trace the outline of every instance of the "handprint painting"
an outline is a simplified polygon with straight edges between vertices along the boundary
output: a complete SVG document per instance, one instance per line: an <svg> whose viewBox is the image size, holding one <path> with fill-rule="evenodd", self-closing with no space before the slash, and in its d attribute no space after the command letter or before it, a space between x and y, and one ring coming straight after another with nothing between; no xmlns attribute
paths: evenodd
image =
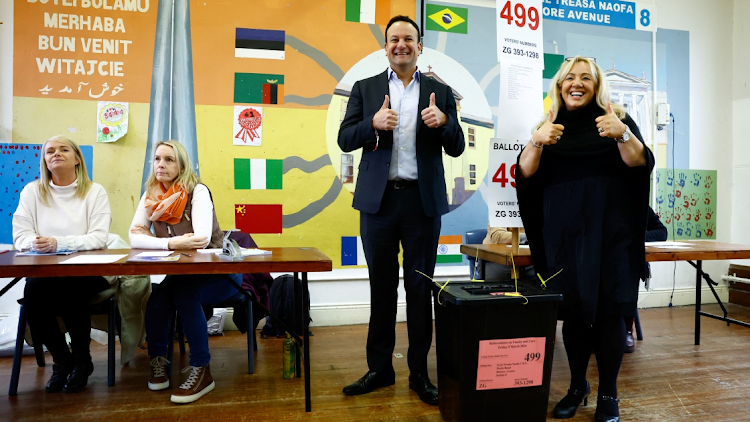
<svg viewBox="0 0 750 422"><path fill-rule="evenodd" d="M670 240L709 239L716 239L717 170L704 170L656 169L657 182L655 211L668 230Z"/></svg>

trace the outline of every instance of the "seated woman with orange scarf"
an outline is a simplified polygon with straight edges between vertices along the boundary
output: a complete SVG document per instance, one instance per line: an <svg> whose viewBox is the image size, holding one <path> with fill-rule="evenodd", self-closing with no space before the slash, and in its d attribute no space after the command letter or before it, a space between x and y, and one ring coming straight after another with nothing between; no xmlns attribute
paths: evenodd
<svg viewBox="0 0 750 422"><path fill-rule="evenodd" d="M145 185L145 192L138 206L130 228L130 241L133 249L158 249L171 250L221 248L223 233L219 226L209 190L193 171L187 152L180 143L172 140L158 143L154 152L152 172ZM168 275L152 293L147 305L145 321L149 355L151 359L151 371L148 383L148 388L155 391L168 388L170 384L166 369L169 363L167 357L170 322L177 311L190 348L190 365L181 372L189 372L188 377L171 396L171 401L177 403L192 403L214 389L215 384L210 373L207 322L201 304L226 300L237 291L230 283L240 284L242 280L241 274L204 274L200 275Z"/></svg>

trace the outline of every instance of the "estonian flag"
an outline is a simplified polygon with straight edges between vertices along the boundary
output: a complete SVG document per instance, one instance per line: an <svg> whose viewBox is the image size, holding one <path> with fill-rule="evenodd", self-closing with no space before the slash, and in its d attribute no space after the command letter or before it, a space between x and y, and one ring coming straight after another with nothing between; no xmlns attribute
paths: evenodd
<svg viewBox="0 0 750 422"><path fill-rule="evenodd" d="M240 28L236 28L235 57L246 58L270 59L285 60L285 31Z"/></svg>

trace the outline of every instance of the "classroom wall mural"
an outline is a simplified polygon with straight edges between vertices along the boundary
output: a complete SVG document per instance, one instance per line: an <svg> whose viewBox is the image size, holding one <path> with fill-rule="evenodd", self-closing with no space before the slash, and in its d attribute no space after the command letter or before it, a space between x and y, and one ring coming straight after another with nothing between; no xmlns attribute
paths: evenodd
<svg viewBox="0 0 750 422"><path fill-rule="evenodd" d="M247 4L228 0L189 0L197 142L202 181L211 189L221 227L249 231L260 246L316 246L333 259L335 268L363 265L359 235L359 213L351 208L359 154L342 154L335 141L353 81L382 72L388 65L383 49L385 24L389 17L400 13L414 17L418 2L411 0L380 0L369 2L288 0ZM97 164L92 176L109 191L114 220L112 231L125 237L140 195L143 160L146 146L157 0L124 1L118 10L82 6L81 2L40 3L17 0L15 10L14 142L40 144L52 135L63 134L92 147ZM440 262L456 264L462 260L456 250L465 231L487 226L487 208L483 193L488 187L487 148L503 118L497 107L499 92L499 68L496 55L494 8L430 1L419 69L452 86L467 144L466 152L459 158L444 157L450 212L443 217ZM595 57L617 83L617 97L647 126L650 114L651 54L650 33L544 19L544 51L553 73L565 57L577 54ZM674 34L661 38L657 59L660 63L657 94L669 100L677 113L688 115L674 104L689 95L686 76L677 77L671 54L687 49L687 36ZM129 132L115 143L96 143L96 111L98 100L129 102ZM658 145L667 145L669 130L655 134ZM675 160L688 166L678 149ZM545 88L551 76L546 69ZM448 13L451 24L441 18Z"/></svg>

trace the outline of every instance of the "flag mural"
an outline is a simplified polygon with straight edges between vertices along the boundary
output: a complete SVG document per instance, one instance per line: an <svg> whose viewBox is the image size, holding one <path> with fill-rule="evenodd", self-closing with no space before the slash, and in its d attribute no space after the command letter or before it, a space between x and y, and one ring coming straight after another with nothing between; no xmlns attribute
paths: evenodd
<svg viewBox="0 0 750 422"><path fill-rule="evenodd" d="M343 266L366 265L366 261L363 248L362 241L360 236L341 236L341 265Z"/></svg>
<svg viewBox="0 0 750 422"><path fill-rule="evenodd" d="M242 58L272 59L281 60L285 60L285 31L242 28L236 28L235 53L235 57Z"/></svg>
<svg viewBox="0 0 750 422"><path fill-rule="evenodd" d="M282 233L282 204L235 204L235 224L236 228L243 232L251 234L275 234Z"/></svg>
<svg viewBox="0 0 750 422"><path fill-rule="evenodd" d="M468 33L468 8L448 7L428 3L426 6L426 14L425 29L429 30L464 34Z"/></svg>
<svg viewBox="0 0 750 422"><path fill-rule="evenodd" d="M234 173L235 189L241 189L278 190L282 189L283 160L261 159L252 159L234 158Z"/></svg>
<svg viewBox="0 0 750 422"><path fill-rule="evenodd" d="M284 75L272 74L240 73L235 73L234 92L234 103L269 104L283 104L284 92Z"/></svg>
<svg viewBox="0 0 750 422"><path fill-rule="evenodd" d="M346 0L346 10L345 17L346 21L371 24L386 25L391 17L391 0Z"/></svg>
<svg viewBox="0 0 750 422"><path fill-rule="evenodd" d="M436 263L462 263L463 257L460 251L460 247L462 243L462 235L450 235L448 236L439 236L439 244L437 250L437 258Z"/></svg>

